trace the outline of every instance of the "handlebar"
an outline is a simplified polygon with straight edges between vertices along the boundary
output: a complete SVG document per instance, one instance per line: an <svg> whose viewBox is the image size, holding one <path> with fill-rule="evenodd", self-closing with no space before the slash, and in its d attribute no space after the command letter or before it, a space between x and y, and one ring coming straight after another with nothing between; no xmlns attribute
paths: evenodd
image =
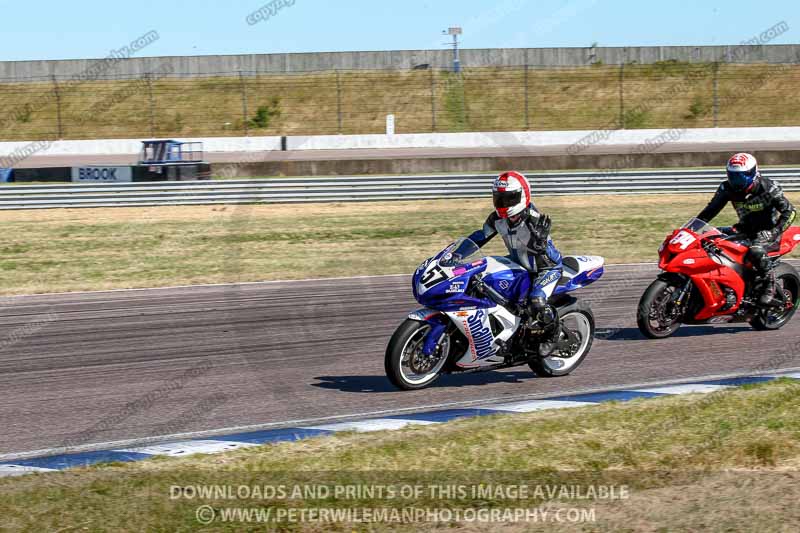
<svg viewBox="0 0 800 533"><path fill-rule="evenodd" d="M703 239L702 243L702 247L704 251L710 255L713 254L719 256L728 260L733 261L733 259L725 253L725 251L715 244L715 239ZM720 237L727 238L733 236L727 235L721 235L713 237Z"/></svg>

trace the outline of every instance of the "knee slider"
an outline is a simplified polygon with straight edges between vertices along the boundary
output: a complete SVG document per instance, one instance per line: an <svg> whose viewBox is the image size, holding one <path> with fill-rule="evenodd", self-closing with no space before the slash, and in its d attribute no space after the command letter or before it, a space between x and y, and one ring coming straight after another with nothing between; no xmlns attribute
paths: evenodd
<svg viewBox="0 0 800 533"><path fill-rule="evenodd" d="M540 313L539 316L540 321L545 325L549 325L553 324L556 320L556 314L551 306L547 305Z"/></svg>
<svg viewBox="0 0 800 533"><path fill-rule="evenodd" d="M764 246L760 244L758 244L751 247L749 251L752 257L756 259L760 259L762 257L766 254L766 250Z"/></svg>
<svg viewBox="0 0 800 533"><path fill-rule="evenodd" d="M545 298L539 296L535 296L530 298L530 308L539 314L543 309L547 308L547 304Z"/></svg>
<svg viewBox="0 0 800 533"><path fill-rule="evenodd" d="M765 247L759 244L758 244L751 247L749 251L749 260L754 266L763 270L767 268L769 264L768 259L767 252Z"/></svg>

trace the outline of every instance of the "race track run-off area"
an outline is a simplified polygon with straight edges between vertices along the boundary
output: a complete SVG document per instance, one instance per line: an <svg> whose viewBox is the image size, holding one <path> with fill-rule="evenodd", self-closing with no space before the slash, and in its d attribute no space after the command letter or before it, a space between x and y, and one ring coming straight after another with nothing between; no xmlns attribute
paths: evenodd
<svg viewBox="0 0 800 533"><path fill-rule="evenodd" d="M710 376L758 374L796 368L800 336L794 321L778 332L755 332L747 324L682 327L673 338L660 341L645 340L636 327L635 314L637 300L658 271L653 264L610 266L602 280L576 294L590 301L597 319L597 339L585 363L569 377L537 378L526 366L487 373L445 376L428 390L409 392L396 391L384 376L383 357L388 339L409 311L419 307L412 299L409 275L11 297L5 299L0 329L0 428L0 457L24 454L44 455L112 443L148 443L154 437L209 434L223 430L320 425L336 421L498 401L537 398Z"/></svg>

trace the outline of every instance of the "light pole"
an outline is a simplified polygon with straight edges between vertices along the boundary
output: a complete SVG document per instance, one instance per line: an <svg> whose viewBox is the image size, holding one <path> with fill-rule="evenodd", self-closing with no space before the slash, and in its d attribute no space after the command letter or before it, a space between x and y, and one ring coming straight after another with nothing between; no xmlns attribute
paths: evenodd
<svg viewBox="0 0 800 533"><path fill-rule="evenodd" d="M460 64L458 42L458 36L463 33L461 27L455 26L457 27L450 27L447 32L447 34L453 36L453 44L452 44L454 52L453 69L455 73L460 73Z"/></svg>

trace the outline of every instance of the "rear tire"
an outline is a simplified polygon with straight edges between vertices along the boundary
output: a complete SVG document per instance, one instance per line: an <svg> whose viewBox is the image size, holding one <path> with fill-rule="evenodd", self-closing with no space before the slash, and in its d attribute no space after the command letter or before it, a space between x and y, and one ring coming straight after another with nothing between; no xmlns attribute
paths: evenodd
<svg viewBox="0 0 800 533"><path fill-rule="evenodd" d="M561 319L566 327L582 330L576 332L580 338L580 343L574 354L570 358L558 357L550 357L538 358L528 363L531 370L541 377L558 377L567 375L577 369L588 354L591 348L595 332L595 324L592 312L588 309L582 309L567 312ZM575 319L575 325L572 325L571 321Z"/></svg>
<svg viewBox="0 0 800 533"><path fill-rule="evenodd" d="M652 315L660 312L657 308L668 304L664 300L671 297L674 291L678 289L677 283L680 278L667 279L657 279L650 284L642 296L639 302L637 312L637 324L640 331L647 337L653 339L660 339L669 337L678 330L681 324L681 317L679 316L662 323L654 324Z"/></svg>
<svg viewBox="0 0 800 533"><path fill-rule="evenodd" d="M788 300L787 307L774 314L763 310L750 321L752 328L760 331L777 330L784 326L792 317L797 310L798 300L800 300L800 276L794 267L786 263L780 263L775 270L775 274L777 289L784 292L784 298Z"/></svg>
<svg viewBox="0 0 800 533"><path fill-rule="evenodd" d="M385 369L387 376L393 385L402 390L416 390L428 387L438 379L446 362L450 346L449 337L444 340L441 356L430 364L426 364L427 358L421 354L422 344L425 337L430 328L429 323L408 319L400 325L391 338L388 344L385 356ZM447 335L446 331L443 335Z"/></svg>

